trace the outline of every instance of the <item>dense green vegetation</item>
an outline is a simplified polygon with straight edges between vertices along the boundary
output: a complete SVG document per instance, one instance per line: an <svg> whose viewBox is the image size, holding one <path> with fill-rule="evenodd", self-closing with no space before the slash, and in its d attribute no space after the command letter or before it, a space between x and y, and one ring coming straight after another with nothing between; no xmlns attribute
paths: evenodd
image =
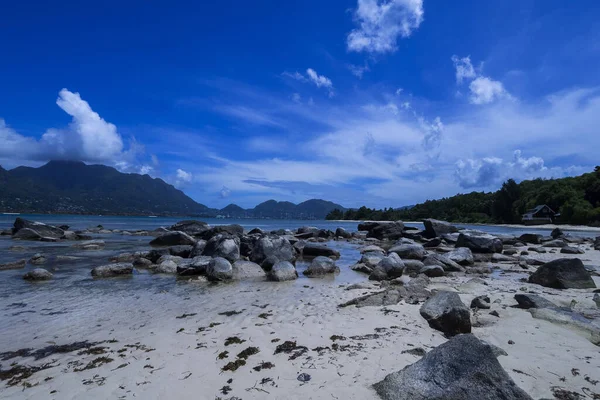
<svg viewBox="0 0 600 400"><path fill-rule="evenodd" d="M596 167L594 171L577 177L554 179L539 179L523 181L518 183L511 179L505 182L497 192L474 192L436 200L430 200L406 209L391 209L377 210L364 207L345 211L333 210L326 219L385 220L421 220L425 218L435 218L455 222L474 223L520 223L522 214L538 205L546 204L556 212L561 214L556 221L562 223L593 225L600 225L600 167Z"/></svg>

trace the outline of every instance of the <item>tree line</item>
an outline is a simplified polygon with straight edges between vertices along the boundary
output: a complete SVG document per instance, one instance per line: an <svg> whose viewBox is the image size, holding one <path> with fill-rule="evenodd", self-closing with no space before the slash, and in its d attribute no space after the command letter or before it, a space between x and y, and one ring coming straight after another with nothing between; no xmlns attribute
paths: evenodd
<svg viewBox="0 0 600 400"><path fill-rule="evenodd" d="M580 176L555 179L542 179L526 180L519 183L512 179L507 180L497 192L473 192L435 200L429 200L409 208L399 209L388 208L379 210L363 206L357 209L349 209L344 212L337 209L327 215L328 220L396 220L417 221L427 218L434 218L452 222L475 223L520 223L523 214L538 205L546 204L554 211L561 214L555 222L572 224L600 226L600 165L594 171Z"/></svg>

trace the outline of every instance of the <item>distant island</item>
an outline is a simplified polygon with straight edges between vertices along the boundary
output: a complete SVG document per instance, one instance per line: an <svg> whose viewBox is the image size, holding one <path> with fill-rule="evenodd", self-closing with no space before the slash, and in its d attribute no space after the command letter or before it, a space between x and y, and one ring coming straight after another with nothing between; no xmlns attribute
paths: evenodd
<svg viewBox="0 0 600 400"><path fill-rule="evenodd" d="M555 179L541 179L527 180L517 183L511 178L503 184L500 190L493 192L475 192L434 200L429 200L417 205L400 209L389 208L380 210L363 207L345 210L337 209L328 214L326 218L330 220L393 220L418 221L428 218L440 219L452 222L473 223L521 223L524 214L542 205L548 206L556 215L555 222L567 224L600 226L600 166L596 166L594 171L580 176Z"/></svg>
<svg viewBox="0 0 600 400"><path fill-rule="evenodd" d="M195 201L180 190L160 179L146 175L122 173L114 168L102 165L88 165L79 161L51 161L38 168L20 166L9 171L0 166L0 213L68 214L182 216L206 217L244 218L295 219L322 219L334 209L346 210L343 206L329 201L314 199L297 204L272 200L264 202L251 209L247 209L231 204L222 209L214 209Z"/></svg>

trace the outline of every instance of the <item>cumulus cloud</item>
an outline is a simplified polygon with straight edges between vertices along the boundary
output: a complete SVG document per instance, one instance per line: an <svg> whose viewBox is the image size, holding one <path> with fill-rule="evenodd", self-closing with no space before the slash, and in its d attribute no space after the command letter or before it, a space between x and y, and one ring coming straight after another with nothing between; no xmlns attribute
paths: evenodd
<svg viewBox="0 0 600 400"><path fill-rule="evenodd" d="M508 93L501 82L493 80L487 77L479 76L470 83L469 88L471 93L469 99L472 104L476 104L478 105L490 103L498 99L509 97Z"/></svg>
<svg viewBox="0 0 600 400"><path fill-rule="evenodd" d="M177 169L176 172L175 182L175 186L181 187L192 182L193 178L193 174L186 171L182 169Z"/></svg>
<svg viewBox="0 0 600 400"><path fill-rule="evenodd" d="M219 194L220 198L224 199L229 197L231 195L231 191L227 186L223 186L219 192Z"/></svg>
<svg viewBox="0 0 600 400"><path fill-rule="evenodd" d="M469 80L476 77L475 71L470 59L470 56L467 56L460 59L457 55L453 55L451 58L454 64L456 71L456 80L458 84L462 84L464 78Z"/></svg>
<svg viewBox="0 0 600 400"><path fill-rule="evenodd" d="M358 0L357 7L354 13L354 20L358 27L350 32L347 37L347 47L349 51L385 54L397 51L397 39L409 37L422 23L424 13L422 0Z"/></svg>

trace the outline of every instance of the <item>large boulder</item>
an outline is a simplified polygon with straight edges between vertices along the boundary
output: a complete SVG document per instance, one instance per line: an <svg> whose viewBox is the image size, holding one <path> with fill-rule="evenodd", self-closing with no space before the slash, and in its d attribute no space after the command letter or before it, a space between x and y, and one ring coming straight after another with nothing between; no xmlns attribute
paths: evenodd
<svg viewBox="0 0 600 400"><path fill-rule="evenodd" d="M205 256L197 256L189 260L185 260L177 265L177 274L181 276L192 276L205 275L209 264L213 257Z"/></svg>
<svg viewBox="0 0 600 400"><path fill-rule="evenodd" d="M133 265L130 263L113 263L115 264L110 264L96 267L91 270L91 275L96 278L102 278L119 276L130 275L133 273Z"/></svg>
<svg viewBox="0 0 600 400"><path fill-rule="evenodd" d="M447 272L463 272L464 268L444 255L435 253L428 255L423 261L424 266L432 265L436 265L440 266Z"/></svg>
<svg viewBox="0 0 600 400"><path fill-rule="evenodd" d="M231 262L237 261L240 257L240 239L236 236L222 234L218 234L209 239L203 251L203 255L214 257L222 257Z"/></svg>
<svg viewBox="0 0 600 400"><path fill-rule="evenodd" d="M269 257L272 261L270 267L279 261L295 261L295 250L287 239L282 237L266 236L259 239L255 242L251 253L250 260L262 266L262 265Z"/></svg>
<svg viewBox="0 0 600 400"><path fill-rule="evenodd" d="M385 377L382 381L375 384L374 389L383 400L533 400L530 396L516 385L497 360L492 347L470 334L456 336L447 342L435 348L415 363Z"/></svg>
<svg viewBox="0 0 600 400"><path fill-rule="evenodd" d="M180 221L168 228L168 230L173 231L180 231L192 236L200 235L201 234L209 229L210 229L210 225L205 222L194 220L183 220L185 221Z"/></svg>
<svg viewBox="0 0 600 400"><path fill-rule="evenodd" d="M472 252L479 253L501 253L503 248L502 241L494 236L482 234L478 235L461 233L458 238L456 243L456 247L465 247L469 248Z"/></svg>
<svg viewBox="0 0 600 400"><path fill-rule="evenodd" d="M474 264L474 258L472 253L470 249L466 247L459 247L445 254L446 257L452 261L460 265L467 266Z"/></svg>
<svg viewBox="0 0 600 400"><path fill-rule="evenodd" d="M227 259L220 257L215 258L211 259L206 270L206 275L210 281L228 281L233 279L233 269L231 263Z"/></svg>
<svg viewBox="0 0 600 400"><path fill-rule="evenodd" d="M23 277L24 280L33 281L39 281L48 280L52 279L53 276L54 275L45 269L41 268L36 268L26 273Z"/></svg>
<svg viewBox="0 0 600 400"><path fill-rule="evenodd" d="M13 225L12 231L13 235L17 234L20 230L25 228L30 229L36 233L41 237L45 237L59 239L64 235L64 230L54 226L45 224L40 222L32 221L17 217ZM24 236L19 238L24 239Z"/></svg>
<svg viewBox="0 0 600 400"><path fill-rule="evenodd" d="M439 291L427 300L420 309L420 313L427 321L431 328L438 330L449 336L452 336L461 333L471 333L471 328L470 313L469 309L461 300L457 293L448 291Z"/></svg>
<svg viewBox="0 0 600 400"><path fill-rule="evenodd" d="M395 253L403 259L408 259L423 260L426 256L426 250L422 245L418 244L401 244L393 247L389 250L389 253Z"/></svg>
<svg viewBox="0 0 600 400"><path fill-rule="evenodd" d="M552 288L561 289L580 289L597 288L590 274L585 268L582 261L577 258L566 258L551 261L539 267L529 278L529 282Z"/></svg>
<svg viewBox="0 0 600 400"><path fill-rule="evenodd" d="M199 236L200 237L205 240L208 240L214 236L220 234L226 234L234 236L239 236L243 235L244 230L242 226L237 224L228 225L216 226L209 229L201 233Z"/></svg>
<svg viewBox="0 0 600 400"><path fill-rule="evenodd" d="M526 234L522 234L519 238L519 241L527 243L536 244L540 244L542 243L543 235L530 233L524 233Z"/></svg>
<svg viewBox="0 0 600 400"><path fill-rule="evenodd" d="M307 276L316 276L328 274L338 273L340 270L338 266L336 265L334 260L328 257L318 256L312 260L310 265L303 273Z"/></svg>
<svg viewBox="0 0 600 400"><path fill-rule="evenodd" d="M341 227L338 227L335 232L335 236L347 239L352 237L352 234L345 229Z"/></svg>
<svg viewBox="0 0 600 400"><path fill-rule="evenodd" d="M254 262L248 261L239 260L234 263L232 267L233 271L233 280L263 280L266 278L266 274L262 267Z"/></svg>
<svg viewBox="0 0 600 400"><path fill-rule="evenodd" d="M380 262L377 265L377 267L382 269L386 274L388 279L394 279L402 276L405 266L403 260L395 253L391 253L389 256L382 258Z"/></svg>
<svg viewBox="0 0 600 400"><path fill-rule="evenodd" d="M294 280L298 278L298 274L293 264L288 261L280 261L273 265L271 270L268 275L269 279L273 281L289 281Z"/></svg>
<svg viewBox="0 0 600 400"><path fill-rule="evenodd" d="M189 258L191 255L191 251L193 250L193 246L189 245L178 245L176 246L172 246L168 248L170 254L174 256L178 256L184 258Z"/></svg>
<svg viewBox="0 0 600 400"><path fill-rule="evenodd" d="M200 239L192 246L192 249L189 256L189 257L193 258L202 255L207 244L207 241Z"/></svg>
<svg viewBox="0 0 600 400"><path fill-rule="evenodd" d="M458 232L458 228L445 221L443 221L432 219L424 219L423 222L425 229L423 232L423 236L430 239L437 237L440 237L445 234L455 233Z"/></svg>
<svg viewBox="0 0 600 400"><path fill-rule="evenodd" d="M594 249L596 250L600 250L600 236L599 236L594 239Z"/></svg>
<svg viewBox="0 0 600 400"><path fill-rule="evenodd" d="M376 252L369 252L362 255L360 260L359 263L364 264L370 268L375 268L381 261L386 256L382 253Z"/></svg>
<svg viewBox="0 0 600 400"><path fill-rule="evenodd" d="M14 239L25 240L41 240L42 236L36 231L32 229L28 228L23 228L16 232L17 233L12 234L12 238Z"/></svg>
<svg viewBox="0 0 600 400"><path fill-rule="evenodd" d="M309 258L321 256L333 258L340 258L340 254L337 250L330 248L324 245L320 245L312 243L307 243L303 249L302 254L304 258Z"/></svg>
<svg viewBox="0 0 600 400"><path fill-rule="evenodd" d="M157 237L150 242L150 245L155 246L164 246L187 245L191 245L193 246L196 242L196 240L185 232L177 231L173 231L171 232L165 233Z"/></svg>
<svg viewBox="0 0 600 400"><path fill-rule="evenodd" d="M441 277L445 275L445 271L444 270L441 266L437 265L428 265L422 267L419 272L427 276L428 277Z"/></svg>
<svg viewBox="0 0 600 400"><path fill-rule="evenodd" d="M381 222L368 232L367 237L378 238L376 239L383 240L385 239L390 240L397 240L402 238L404 229L404 223L401 221L397 221L393 222Z"/></svg>

